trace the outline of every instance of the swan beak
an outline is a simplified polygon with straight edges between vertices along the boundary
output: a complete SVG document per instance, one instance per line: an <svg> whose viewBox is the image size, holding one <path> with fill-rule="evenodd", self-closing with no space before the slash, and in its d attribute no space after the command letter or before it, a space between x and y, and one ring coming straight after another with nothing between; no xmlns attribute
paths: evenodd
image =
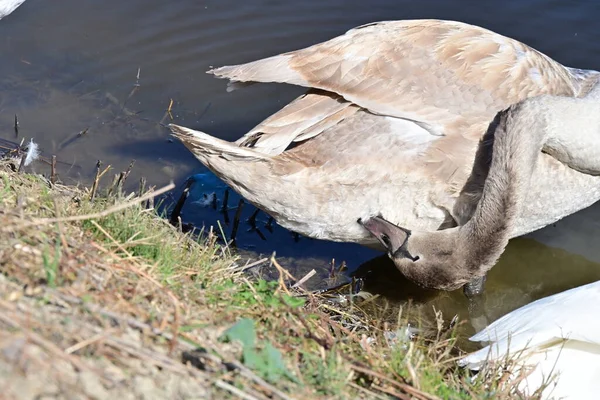
<svg viewBox="0 0 600 400"><path fill-rule="evenodd" d="M357 222L370 232L387 250L389 255L392 257L397 254L398 250L403 249L411 233L409 230L395 225L381 217L371 217L365 220L359 219Z"/></svg>

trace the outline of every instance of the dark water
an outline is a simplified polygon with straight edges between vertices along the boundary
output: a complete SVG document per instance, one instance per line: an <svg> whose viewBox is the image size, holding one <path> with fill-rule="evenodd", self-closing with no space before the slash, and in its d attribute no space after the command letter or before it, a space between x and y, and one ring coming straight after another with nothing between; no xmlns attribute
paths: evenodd
<svg viewBox="0 0 600 400"><path fill-rule="evenodd" d="M164 114L172 98L173 122L200 129L228 140L234 140L305 90L300 88L275 84L254 86L227 94L226 83L204 73L209 67L245 62L321 42L363 23L389 19L433 18L452 19L476 24L523 41L568 66L600 69L600 43L597 39L600 3L594 0L573 2L568 0L542 1L513 0L504 2L374 0L370 1L306 0L301 2L258 0L243 2L231 0L181 0L174 2L154 0L63 0L59 1L29 0L13 14L0 22L0 138L15 141L35 139L46 155L56 154L61 162L59 172L63 182L91 183L96 159L113 166L115 173L126 169L132 159L137 160L128 184L133 189L142 175L153 185L162 186L173 180L180 188L187 177L199 173L193 197L183 210L183 219L198 225L216 226L219 220L228 235L238 199L233 193L229 200L229 224L204 196L216 195L219 209L225 187L209 173L178 143L170 141L167 130L158 123L171 120ZM498 265L492 270L487 286L486 312L490 320L534 299L600 278L599 209L597 204L550 227L511 242ZM334 258L337 265L344 261L352 271L362 264L380 275L370 281L378 290L399 301L413 298L430 309L432 304L449 316L457 313L466 318L465 300L461 292L445 293L418 290L393 274L385 257L356 245L330 243L297 237L281 228L265 229L268 217L259 213L256 232L243 222L237 237L238 246L254 257L276 251L279 258L299 276L313 268L323 272ZM252 214L253 208L247 204L243 210L243 221ZM15 113L20 121L18 138L13 131ZM140 70L138 89L130 96ZM46 172L47 166L40 163L36 168Z"/></svg>

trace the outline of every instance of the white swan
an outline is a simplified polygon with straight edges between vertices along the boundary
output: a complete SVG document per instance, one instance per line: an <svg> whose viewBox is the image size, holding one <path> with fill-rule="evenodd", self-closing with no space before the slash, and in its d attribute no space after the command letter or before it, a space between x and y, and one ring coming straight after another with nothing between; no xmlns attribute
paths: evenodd
<svg viewBox="0 0 600 400"><path fill-rule="evenodd" d="M0 0L0 19L4 18L10 14L15 10L22 4L26 1L24 0Z"/></svg>
<svg viewBox="0 0 600 400"><path fill-rule="evenodd" d="M489 341L489 345L461 359L458 363L473 370L478 370L487 362L503 362L507 357L515 357L521 367L527 366L532 369L531 373L518 384L518 389L526 395L531 395L542 385L550 379L548 386L542 392L542 399L570 399L579 400L600 398L600 309L600 281L598 281L537 300L505 315L469 339L478 342ZM518 376L518 370L513 373Z"/></svg>

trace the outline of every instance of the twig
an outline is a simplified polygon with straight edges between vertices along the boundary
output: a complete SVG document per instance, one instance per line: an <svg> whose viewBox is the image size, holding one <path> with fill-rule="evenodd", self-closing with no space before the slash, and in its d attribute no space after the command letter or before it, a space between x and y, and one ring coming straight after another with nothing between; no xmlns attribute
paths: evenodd
<svg viewBox="0 0 600 400"><path fill-rule="evenodd" d="M96 172L95 176L90 195L90 201L93 201L95 198L99 182L100 176L100 172L101 162L99 159L96 164Z"/></svg>
<svg viewBox="0 0 600 400"><path fill-rule="evenodd" d="M27 156L27 153L24 153L21 158L17 173L18 172L21 173L24 167Z"/></svg>
<svg viewBox="0 0 600 400"><path fill-rule="evenodd" d="M235 242L239 225L241 216L242 209L244 204L244 200L240 198L238 205L236 213L234 217L233 228L232 227L231 240L233 242Z"/></svg>
<svg viewBox="0 0 600 400"><path fill-rule="evenodd" d="M146 184L147 181L145 177L141 177L140 179L138 192L138 196L142 196L144 192Z"/></svg>
<svg viewBox="0 0 600 400"><path fill-rule="evenodd" d="M279 284L279 288L282 288L286 293L287 294L291 296L291 294L287 288L287 285L285 284L284 277L285 276L289 279L293 281L297 280L290 274L288 270L284 268L276 261L275 257L275 253L273 253L270 260L273 265L275 266L279 273L279 276L278 280Z"/></svg>
<svg viewBox="0 0 600 400"><path fill-rule="evenodd" d="M366 394L370 397L374 397L383 400L388 400L388 398L384 397L379 394L365 388L353 382L348 382L348 385Z"/></svg>
<svg viewBox="0 0 600 400"><path fill-rule="evenodd" d="M328 337L325 339L318 337L313 331L306 320L301 314L298 310L288 306L288 311L295 316L299 320L306 330L309 338L315 341L318 345L327 350L331 349L335 341L333 337L332 337L330 333L322 329Z"/></svg>
<svg viewBox="0 0 600 400"><path fill-rule="evenodd" d="M394 390L373 384L372 387L375 389L395 397L402 400L411 400L411 397L405 394L394 391Z"/></svg>
<svg viewBox="0 0 600 400"><path fill-rule="evenodd" d="M18 225L20 227L25 227L34 226L42 224L49 224L59 222L68 222L81 221L93 219L99 219L125 209L142 202L148 199L153 198L174 188L176 186L172 182L168 185L167 185L162 188L138 198L132 200L128 202L111 207L103 211L84 215L56 218L40 218Z"/></svg>
<svg viewBox="0 0 600 400"><path fill-rule="evenodd" d="M77 138L81 137L86 134L87 134L88 130L89 132L89 127L86 128L81 131L79 133L78 131Z"/></svg>
<svg viewBox="0 0 600 400"><path fill-rule="evenodd" d="M254 397L229 384L219 379L215 381L215 385L220 388L229 392L243 399L248 400L259 400Z"/></svg>
<svg viewBox="0 0 600 400"><path fill-rule="evenodd" d="M231 361L231 363L234 366L239 370L242 375L249 379L250 379L256 383L261 386L280 397L284 400L293 400L293 399L281 391L258 376L252 371L248 368L236 360Z"/></svg>
<svg viewBox="0 0 600 400"><path fill-rule="evenodd" d="M119 179L119 174L115 174L111 185L107 193L107 196L111 196L115 190L116 186L117 187ZM121 194L117 192L116 195Z"/></svg>
<svg viewBox="0 0 600 400"><path fill-rule="evenodd" d="M355 364L351 364L350 367L356 371L365 374L370 375L388 383L420 399L427 400L441 400L439 397L428 394L421 391L407 384L398 382L375 371L359 366Z"/></svg>
<svg viewBox="0 0 600 400"><path fill-rule="evenodd" d="M174 103L172 98L171 97L170 101L167 111L168 114L171 120L173 120L173 116L171 112L172 110L173 103Z"/></svg>
<svg viewBox="0 0 600 400"><path fill-rule="evenodd" d="M188 179L185 184L185 186L170 216L169 221L173 226L178 226L179 217L180 217L182 209L189 195L189 191L194 181L193 179Z"/></svg>
<svg viewBox="0 0 600 400"><path fill-rule="evenodd" d="M256 266L264 263L270 260L266 257L254 262L244 265L243 267L239 268L242 272L252 268Z"/></svg>
<svg viewBox="0 0 600 400"><path fill-rule="evenodd" d="M108 332L104 332L95 335L91 337L65 349L65 353L70 354L86 347L90 345L107 337L110 333Z"/></svg>
<svg viewBox="0 0 600 400"><path fill-rule="evenodd" d="M308 273L306 275L293 285L292 284L292 288L297 288L308 280L317 273L315 269L313 269Z"/></svg>
<svg viewBox="0 0 600 400"><path fill-rule="evenodd" d="M126 180L130 174L133 167L135 163L135 159L133 159L130 163L126 171L123 172L119 175L118 188L119 193L121 193L124 186Z"/></svg>
<svg viewBox="0 0 600 400"><path fill-rule="evenodd" d="M53 186L56 182L56 155L52 155L51 160L51 172L50 181Z"/></svg>
<svg viewBox="0 0 600 400"><path fill-rule="evenodd" d="M137 358L148 361L156 365L174 372L182 374L187 374L191 372L192 374L206 378L205 374L200 370L196 368L191 368L184 365L174 359L157 352L150 351L144 348L134 346L126 341L115 337L107 337L105 344L113 347L119 350L124 351Z"/></svg>
<svg viewBox="0 0 600 400"><path fill-rule="evenodd" d="M208 102L206 106L202 113L199 115L197 119L199 120L203 118L207 113L211 107L212 103L213 102Z"/></svg>
<svg viewBox="0 0 600 400"><path fill-rule="evenodd" d="M226 211L228 206L229 193L229 189L226 189L224 193L222 208L221 207L222 211Z"/></svg>

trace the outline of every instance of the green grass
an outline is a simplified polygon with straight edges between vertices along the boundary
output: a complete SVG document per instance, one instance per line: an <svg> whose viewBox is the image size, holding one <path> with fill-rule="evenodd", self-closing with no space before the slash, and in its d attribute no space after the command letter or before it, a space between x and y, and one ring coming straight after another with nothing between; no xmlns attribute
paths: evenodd
<svg viewBox="0 0 600 400"><path fill-rule="evenodd" d="M211 390L216 398L233 396L232 388L268 398L277 390L292 398L337 399L362 398L406 398L433 399L509 398L510 386L499 385L493 371L472 382L468 372L457 367L455 361L460 354L452 328L411 339L388 340L382 323L384 306L356 298L344 305L332 302L325 298L291 290L280 282L238 272L236 256L229 249L218 245L213 238L183 234L154 212L133 201L129 207L99 218L47 223L44 218L90 215L132 199L119 194L90 201L89 191L59 186L52 187L39 177L11 172L8 168L0 166L0 251L9 261L0 266L0 272L21 285L52 288L80 299L80 307L89 315L102 308L154 329L148 341L171 349L170 356L178 363L191 344L207 349L211 362L203 373L210 375ZM98 358L103 356L101 343L93 343L79 356ZM401 332L406 328L407 318L399 316L387 329ZM238 362L252 372L248 373L238 366L230 370L223 366ZM87 338L76 338L71 345ZM56 332L47 339L54 340Z"/></svg>
<svg viewBox="0 0 600 400"><path fill-rule="evenodd" d="M59 279L59 269L61 254L61 248L60 243L61 242L57 241L54 247L54 253L51 255L49 254L53 251L49 249L45 249L42 254L43 266L45 272L47 285L52 288L56 287L57 283Z"/></svg>

